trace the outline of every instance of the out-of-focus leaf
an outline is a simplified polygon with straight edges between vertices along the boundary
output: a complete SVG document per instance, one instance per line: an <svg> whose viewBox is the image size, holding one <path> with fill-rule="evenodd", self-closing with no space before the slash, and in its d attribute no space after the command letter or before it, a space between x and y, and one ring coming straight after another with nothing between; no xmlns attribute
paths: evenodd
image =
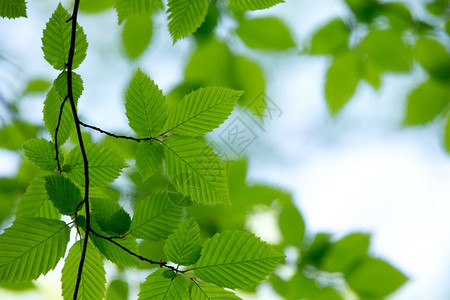
<svg viewBox="0 0 450 300"><path fill-rule="evenodd" d="M380 5L377 0L345 0L345 1L350 8L354 13L359 22L369 23L380 14Z"/></svg>
<svg viewBox="0 0 450 300"><path fill-rule="evenodd" d="M384 70L397 72L409 70L412 63L412 49L403 41L401 32L392 30L371 30L361 44L361 49L368 57L367 59L373 60L378 66Z"/></svg>
<svg viewBox="0 0 450 300"><path fill-rule="evenodd" d="M317 233L311 245L307 250L302 253L302 259L300 263L300 266L308 265L309 264L314 266L319 267L324 256L324 255L329 248L331 243L330 244L331 235L327 233Z"/></svg>
<svg viewBox="0 0 450 300"><path fill-rule="evenodd" d="M408 278L398 270L383 260L371 258L372 259L368 259L352 272L346 276L347 282L352 289L359 294L361 298L381 298L390 294L406 282Z"/></svg>
<svg viewBox="0 0 450 300"><path fill-rule="evenodd" d="M91 13L98 13L98 12L106 10L112 7L115 1L113 0L96 0L94 1L80 1L79 8L82 12Z"/></svg>
<svg viewBox="0 0 450 300"><path fill-rule="evenodd" d="M27 86L25 89L25 93L39 93L44 92L50 88L51 84L47 79L41 78L34 78L28 82Z"/></svg>
<svg viewBox="0 0 450 300"><path fill-rule="evenodd" d="M444 137L444 144L446 149L449 154L450 152L450 112L449 114L448 112L445 126Z"/></svg>
<svg viewBox="0 0 450 300"><path fill-rule="evenodd" d="M109 283L106 290L106 300L124 300L128 299L128 290L129 290L127 282L122 280L116 279Z"/></svg>
<svg viewBox="0 0 450 300"><path fill-rule="evenodd" d="M160 8L163 8L162 1L160 0L116 0L115 7L118 14L118 21L120 25L125 19L143 14L148 14Z"/></svg>
<svg viewBox="0 0 450 300"><path fill-rule="evenodd" d="M16 151L21 149L24 142L29 139L36 137L38 131L38 127L34 125L24 122L20 121L16 121L0 128L0 147L10 150L14 150Z"/></svg>
<svg viewBox="0 0 450 300"><path fill-rule="evenodd" d="M279 220L278 222L280 230L283 236L283 244L292 246L299 247L303 239L305 231L305 225L302 217L299 211L293 203L291 199L280 202L282 209L279 215Z"/></svg>
<svg viewBox="0 0 450 300"><path fill-rule="evenodd" d="M273 6L279 3L283 3L285 1L283 0L230 0L229 3L229 8L233 10L256 10L265 9Z"/></svg>
<svg viewBox="0 0 450 300"><path fill-rule="evenodd" d="M11 19L17 18L20 17L27 17L26 9L27 9L25 0L2 0L0 3L0 17L5 17Z"/></svg>
<svg viewBox="0 0 450 300"><path fill-rule="evenodd" d="M335 55L345 51L348 49L348 41L350 33L349 29L342 19L338 18L331 21L326 25L317 31L313 37L311 41L311 45L310 54L330 54Z"/></svg>
<svg viewBox="0 0 450 300"><path fill-rule="evenodd" d="M448 10L449 5L447 0L434 0L426 5L427 10L431 13L435 15L440 15L444 13L447 8Z"/></svg>
<svg viewBox="0 0 450 300"><path fill-rule="evenodd" d="M430 74L434 78L439 80L446 81L450 85L450 55L444 45L433 39L422 37L417 41L415 52L415 56L418 61Z"/></svg>
<svg viewBox="0 0 450 300"><path fill-rule="evenodd" d="M236 32L246 45L252 48L271 50L286 50L295 46L295 44L287 26L279 19L275 17L263 17L265 18L245 19L241 20L237 29Z"/></svg>
<svg viewBox="0 0 450 300"><path fill-rule="evenodd" d="M360 77L359 72L358 58L355 52L348 52L339 56L335 57L326 75L325 91L325 95L328 106L332 114L338 113L350 99L355 92Z"/></svg>
<svg viewBox="0 0 450 300"><path fill-rule="evenodd" d="M407 102L407 107L404 122L407 125L424 124L431 121L447 107L450 105L450 87L435 80L429 79L413 91L409 96Z"/></svg>
<svg viewBox="0 0 450 300"><path fill-rule="evenodd" d="M125 48L125 52L131 59L135 59L141 55L145 50L149 44L152 36L152 21L149 15L143 14L138 16L129 18L126 21L122 33L122 42Z"/></svg>

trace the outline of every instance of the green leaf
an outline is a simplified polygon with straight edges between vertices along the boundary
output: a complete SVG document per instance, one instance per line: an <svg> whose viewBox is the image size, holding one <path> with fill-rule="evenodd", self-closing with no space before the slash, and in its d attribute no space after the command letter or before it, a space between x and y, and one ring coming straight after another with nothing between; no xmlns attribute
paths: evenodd
<svg viewBox="0 0 450 300"><path fill-rule="evenodd" d="M135 266L139 264L139 259L133 256L126 252L121 248L111 242L91 234L90 237L91 240L97 249L109 260L117 265L121 267L131 267ZM121 239L114 239L114 241L134 253L137 253L138 246L136 240L132 238L127 238L123 240ZM97 233L102 233L101 231Z"/></svg>
<svg viewBox="0 0 450 300"><path fill-rule="evenodd" d="M99 197L91 196L91 205L92 215L95 222L100 226L101 230L113 235L118 236L124 235L129 229L131 221L130 217L126 211L115 201L107 197Z"/></svg>
<svg viewBox="0 0 450 300"><path fill-rule="evenodd" d="M175 206L170 202L166 193L162 192L147 197L136 205L135 210L130 229L130 234L138 238L141 238L150 241L158 241L167 238L168 235L173 232L180 222L183 215L183 209L177 206Z"/></svg>
<svg viewBox="0 0 450 300"><path fill-rule="evenodd" d="M187 95L174 109L170 111L165 128L172 133L176 134L192 136L201 136L217 127L226 120L231 113L237 101L243 92L225 88L211 87L199 89Z"/></svg>
<svg viewBox="0 0 450 300"><path fill-rule="evenodd" d="M169 14L169 30L175 43L178 39L186 37L190 34L194 32L198 29L205 19L206 15L208 11L209 1L207 0L169 0L167 13Z"/></svg>
<svg viewBox="0 0 450 300"><path fill-rule="evenodd" d="M54 82L54 86L60 97L63 99L68 95L68 91L67 72L65 71L61 73L60 73L58 77L56 78ZM74 72L72 72L72 91L75 102L79 99L83 91L83 83L82 79L80 75ZM72 113L69 101L67 101L67 110L69 110L71 114Z"/></svg>
<svg viewBox="0 0 450 300"><path fill-rule="evenodd" d="M24 143L23 147L25 154L29 160L33 162L37 166L44 170L50 171L54 171L57 167L55 147L53 143L42 138L40 139L31 139ZM59 153L59 157L61 164L63 161L63 157L61 153Z"/></svg>
<svg viewBox="0 0 450 300"><path fill-rule="evenodd" d="M167 113L167 109L164 96L156 84L146 75L139 69L138 69L131 81L127 91L125 104L127 119L128 117L130 127L137 133L138 137L153 137L161 130L166 120Z"/></svg>
<svg viewBox="0 0 450 300"><path fill-rule="evenodd" d="M106 10L112 7L115 1L113 0L97 0L95 1L80 1L79 7L80 11L82 11L88 13L95 13Z"/></svg>
<svg viewBox="0 0 450 300"><path fill-rule="evenodd" d="M174 136L164 140L164 154L166 165L166 172L170 180L177 188L182 193L190 196L194 202L205 204L230 203L226 173L224 164L220 160L218 156L213 152L212 148L197 140L192 138L186 138Z"/></svg>
<svg viewBox="0 0 450 300"><path fill-rule="evenodd" d="M50 200L52 201L55 207L59 210L61 214L70 215L74 214L77 206L83 199L81 195L80 189L72 182L68 178L58 175L51 175L45 177L45 187Z"/></svg>
<svg viewBox="0 0 450 300"><path fill-rule="evenodd" d="M91 186L103 186L115 180L120 174L123 168L128 166L122 158L118 154L107 148L96 144L89 144L85 146L89 167L89 177ZM68 155L66 162L62 169L68 172L67 176L78 185L84 186L84 167L83 160L79 146L76 146Z"/></svg>
<svg viewBox="0 0 450 300"><path fill-rule="evenodd" d="M143 14L147 14L159 8L163 8L161 0L117 0L115 7L117 11L119 24L120 24L126 19L130 17L137 16Z"/></svg>
<svg viewBox="0 0 450 300"><path fill-rule="evenodd" d="M370 234L354 233L344 237L338 241L330 245L322 260L321 269L332 273L337 272L348 274L363 260L367 258L368 254L367 254L370 242Z"/></svg>
<svg viewBox="0 0 450 300"><path fill-rule="evenodd" d="M258 49L277 50L286 50L296 46L294 41L288 28L279 18L273 17L264 17L266 18L244 19L240 21L239 26L236 30L237 35L242 39L247 46Z"/></svg>
<svg viewBox="0 0 450 300"><path fill-rule="evenodd" d="M24 122L16 120L9 124L4 124L0 129L0 147L10 150L18 150L22 149L23 143L29 139L37 137L38 128L37 126Z"/></svg>
<svg viewBox="0 0 450 300"><path fill-rule="evenodd" d="M142 177L142 180L145 181L161 168L162 164L163 156L163 152L162 147L160 143L155 141L143 141L138 144L136 151L136 165Z"/></svg>
<svg viewBox="0 0 450 300"><path fill-rule="evenodd" d="M128 299L128 290L129 290L127 282L122 280L117 279L110 282L111 283L107 286L106 295L106 300L124 300Z"/></svg>
<svg viewBox="0 0 450 300"><path fill-rule="evenodd" d="M164 251L168 259L169 260L177 264L186 265L194 264L198 259L200 255L201 248L200 243L200 230L197 224L193 218L190 218L183 221L175 231L174 233L169 236L164 247Z"/></svg>
<svg viewBox="0 0 450 300"><path fill-rule="evenodd" d="M273 6L279 3L284 3L284 0L230 0L229 3L229 8L235 10L256 10L265 9Z"/></svg>
<svg viewBox="0 0 450 300"><path fill-rule="evenodd" d="M104 299L106 279L106 275L101 257L97 250L88 242L82 275L77 300L99 300ZM65 260L61 278L62 286L62 295L65 300L72 299L74 293L82 251L84 240L78 240L71 248Z"/></svg>
<svg viewBox="0 0 450 300"><path fill-rule="evenodd" d="M346 277L349 286L363 298L380 298L386 296L394 291L407 281L407 277L388 263L382 260L373 258L367 260L363 263Z"/></svg>
<svg viewBox="0 0 450 300"><path fill-rule="evenodd" d="M198 282L192 286L191 293L191 299L194 300L237 300L241 298L236 295L232 292L226 290L211 283L207 282Z"/></svg>
<svg viewBox="0 0 450 300"><path fill-rule="evenodd" d="M335 57L326 75L325 92L326 100L332 114L338 113L350 99L355 92L359 79L359 71L358 60L354 52L348 52L348 53Z"/></svg>
<svg viewBox="0 0 450 300"><path fill-rule="evenodd" d="M138 300L150 299L155 300L188 300L189 298L189 281L184 275L179 275L172 279L164 276L165 269L159 269L153 273L148 276L145 281L141 286Z"/></svg>
<svg viewBox="0 0 450 300"><path fill-rule="evenodd" d="M344 23L342 19L338 18L331 21L326 25L317 31L314 35L311 42L310 54L330 54L334 55L339 54L348 50L348 46L350 31L346 24Z"/></svg>
<svg viewBox="0 0 450 300"><path fill-rule="evenodd" d="M16 219L11 228L6 229L0 236L0 280L8 282L19 282L32 280L38 278L41 274L45 274L50 270L54 268L58 262L64 255L69 238L70 229L63 221L38 218L34 218L25 217Z"/></svg>
<svg viewBox="0 0 450 300"><path fill-rule="evenodd" d="M305 230L305 225L302 216L297 208L292 201L290 198L289 201L282 201L282 209L280 213L278 222L280 230L283 236L283 243L287 245L295 246L296 247L300 246L304 236ZM295 230L292 229L295 228Z"/></svg>
<svg viewBox="0 0 450 300"><path fill-rule="evenodd" d="M242 288L257 285L268 275L272 272L284 256L276 251L269 245L250 233L242 231L229 231L217 234L205 242L200 258L193 268L195 272L196 276L204 280L218 285L222 287L235 288Z"/></svg>
<svg viewBox="0 0 450 300"><path fill-rule="evenodd" d="M444 45L435 40L427 38L421 37L417 42L415 50L415 54L416 58L421 65L428 71L433 78L445 81L450 79L450 55Z"/></svg>
<svg viewBox="0 0 450 300"><path fill-rule="evenodd" d="M114 235L123 235L127 232L129 228L131 223L131 219L129 215L125 210L121 208L121 209L112 214L106 221L105 231Z"/></svg>
<svg viewBox="0 0 450 300"><path fill-rule="evenodd" d="M45 179L40 176L35 178L34 178L24 194L21 197L19 202L17 206L16 216L17 218L26 217L40 217L50 219L59 219L60 215L57 209L53 205L49 198L45 188Z"/></svg>
<svg viewBox="0 0 450 300"><path fill-rule="evenodd" d="M368 59L373 60L381 69L395 72L408 71L412 63L412 49L406 45L402 38L401 32L390 30L371 30L361 44L361 49L368 57Z"/></svg>
<svg viewBox="0 0 450 300"><path fill-rule="evenodd" d="M28 82L27 86L25 89L25 93L38 93L47 91L51 86L51 81L50 83L47 79L41 78L34 78Z"/></svg>
<svg viewBox="0 0 450 300"><path fill-rule="evenodd" d="M27 17L26 10L26 4L25 0L2 0L0 3L0 17L6 17L10 19L13 18L23 17Z"/></svg>
<svg viewBox="0 0 450 300"><path fill-rule="evenodd" d="M431 121L447 107L449 106L450 102L450 96L449 98L450 91L449 87L435 80L429 79L413 91L409 96L407 102L406 114L405 116L404 123L408 125L425 124Z"/></svg>
<svg viewBox="0 0 450 300"><path fill-rule="evenodd" d="M65 22L72 16L66 11L60 3L57 8L46 25L46 27L43 32L42 45L43 43L42 49L44 53L44 57L56 70L65 70L69 52L71 35L71 22ZM80 65L86 56L86 52L88 45L83 29L77 25L75 46L75 50L72 67L75 69Z"/></svg>
<svg viewBox="0 0 450 300"><path fill-rule="evenodd" d="M124 26L122 33L122 42L126 53L131 59L135 59L141 55L146 49L150 42L152 35L152 21L149 15L144 14L132 18L128 18Z"/></svg>
<svg viewBox="0 0 450 300"><path fill-rule="evenodd" d="M450 113L447 114L447 115L445 127L444 132L444 144L445 148L449 154L450 152Z"/></svg>

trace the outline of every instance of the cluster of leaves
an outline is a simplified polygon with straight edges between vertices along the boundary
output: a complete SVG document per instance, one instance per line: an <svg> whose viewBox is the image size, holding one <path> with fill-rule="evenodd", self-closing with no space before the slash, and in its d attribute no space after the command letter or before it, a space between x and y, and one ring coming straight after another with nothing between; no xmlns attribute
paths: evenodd
<svg viewBox="0 0 450 300"><path fill-rule="evenodd" d="M237 103L245 107L265 88L265 81L260 67L246 57L233 54L227 44L215 38L214 30L221 15L230 14L240 23L234 32L248 46L256 50L283 51L295 48L293 39L282 21L274 17L250 18L243 11L267 8L284 1L275 0L185 1L168 1L169 30L175 41L193 33L199 45L185 69L185 80L166 97L154 82L141 70L137 70L129 83L125 99L126 116L136 135L132 137L113 134L77 120L76 105L83 91L82 77L71 71L81 64L86 55L87 41L82 28L77 25L75 42L71 43L73 17L59 4L47 25L42 40L45 59L61 74L50 84L39 80L31 81L26 92L47 91L44 107L44 124L52 140L44 140L42 129L18 119L0 130L1 147L17 151L23 148L26 157L16 178L0 181L3 197L9 199L2 220L14 210L14 201L19 197L13 224L0 235L0 282L9 289L27 283L54 268L59 260L65 256L71 230L77 230L81 239L73 244L65 257L61 280L64 299L71 298L77 288L79 299L127 299L128 286L121 270L127 268L151 269L139 292L139 299L240 299L231 289L241 289L250 292L283 261L285 251L293 251L300 256L285 264L294 269L293 276L271 275L269 282L280 295L288 299L343 299L350 290L365 298L382 298L406 282L406 277L389 264L368 254L369 238L366 234L353 234L333 242L329 234L305 235L305 225L289 194L271 187L246 184L246 161L231 162L227 170L219 157L205 141L203 135L220 125L229 115ZM123 39L126 52L132 60L141 55L150 42L151 14L163 7L161 1L137 0L80 1L80 10L94 12L116 7L120 23L124 22ZM245 230L248 213L262 208L275 214L282 239L276 246L271 246ZM0 15L12 18L26 15L25 2L21 0L9 0L0 5ZM123 172L133 184L132 195L127 197L120 188L111 183ZM106 286L104 258L119 267L118 277ZM93 142L90 133L74 134L79 125L107 134L97 142ZM249 108L260 117L264 112L264 99L259 98L260 103ZM119 203L119 198L134 207L132 217ZM89 182L87 186L85 165L88 161ZM74 52L70 63L70 49L73 44Z"/></svg>
<svg viewBox="0 0 450 300"><path fill-rule="evenodd" d="M325 95L331 114L337 114L353 96L360 81L364 80L375 89L379 89L382 83L382 75L386 73L403 73L412 71L414 65L419 65L427 74L425 81L414 89L408 97L406 111L403 121L405 125L421 125L432 121L437 117L442 117L446 120L445 133L443 138L446 148L450 153L450 117L449 113L450 103L450 54L448 49L442 41L449 38L450 32L449 11L448 1L442 0L436 0L428 4L427 8L429 12L436 15L434 21L438 20L437 24L415 19L408 8L404 4L394 2L382 3L376 0L367 1L361 0L345 0L352 13L346 20L339 18L332 20L313 35L308 52L313 55L331 55L333 59L326 76Z"/></svg>

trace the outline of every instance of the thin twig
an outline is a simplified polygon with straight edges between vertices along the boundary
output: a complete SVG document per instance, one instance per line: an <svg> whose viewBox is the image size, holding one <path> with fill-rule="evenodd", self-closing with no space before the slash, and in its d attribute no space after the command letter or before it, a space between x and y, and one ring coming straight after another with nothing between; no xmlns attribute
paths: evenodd
<svg viewBox="0 0 450 300"><path fill-rule="evenodd" d="M112 239L117 238L115 237L107 237L100 234L91 229L91 231L94 235L98 237L106 240L114 244L119 247L126 252L131 255L138 258L139 260L148 262L148 263L161 266L159 267L164 267L170 269L175 272L179 273L180 271L176 268L167 264L166 262L160 262L151 260L133 252L127 248Z"/></svg>
<svg viewBox="0 0 450 300"><path fill-rule="evenodd" d="M77 275L77 279L73 295L73 299L76 300L78 295L86 254L88 243L88 237L91 230L90 223L89 198L89 172L88 161L80 126L80 122L78 116L72 89L72 74L73 62L75 51L75 47L77 24L77 17L80 0L74 0L74 7L72 15L67 22L71 21L71 39L67 64L67 73L68 99L69 99L76 128L79 145L83 160L85 182L84 186L85 190L84 198L86 221L86 226L83 246Z"/></svg>
<svg viewBox="0 0 450 300"><path fill-rule="evenodd" d="M58 138L58 134L62 116L63 110L65 104L67 99L68 99L68 95L67 95L61 104L59 113L57 125L55 131L55 148L56 156L55 158L57 162L57 168L58 172L61 172L61 167L60 163L59 156Z"/></svg>
<svg viewBox="0 0 450 300"><path fill-rule="evenodd" d="M85 123L80 121L80 125L94 130L102 133L109 136L120 139L132 140L137 142L146 141L156 140L160 141L156 138L151 137L141 138L136 138L128 136L121 135L117 135L106 131L102 129Z"/></svg>

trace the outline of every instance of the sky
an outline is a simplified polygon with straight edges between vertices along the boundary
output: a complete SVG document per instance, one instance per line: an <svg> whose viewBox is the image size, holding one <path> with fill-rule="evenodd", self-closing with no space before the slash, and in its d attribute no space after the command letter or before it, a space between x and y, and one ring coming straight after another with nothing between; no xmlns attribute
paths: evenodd
<svg viewBox="0 0 450 300"><path fill-rule="evenodd" d="M267 120L263 129L251 124L258 138L246 149L249 156L249 181L267 183L290 191L305 219L309 232L331 232L338 238L354 231L372 233L372 255L385 259L403 271L411 280L390 297L394 300L429 299L443 300L450 298L448 283L450 279L450 241L449 237L450 219L450 156L444 152L441 139L442 126L437 121L426 126L405 128L401 126L406 97L413 87L425 76L418 67L409 75L385 75L381 90L375 91L365 84L360 84L352 101L334 119L329 115L324 99L324 74L330 63L330 58L300 55L296 52L285 55L267 55L248 51L239 41L231 40L234 51L248 55L261 64L265 73L267 85L266 96L278 106L280 113ZM115 13L109 12L98 16L80 15L79 21L88 36L89 45L87 58L78 70L85 83L85 91L79 102L80 113L87 122L112 131L127 130L127 122L123 112L124 89L133 71L139 66L166 92L181 81L183 67L193 50L193 42L189 39L182 40L173 47L164 16L157 16L153 42L144 55L135 62L115 59L124 53L120 45ZM31 50L41 48L42 30L55 5L50 0L29 2L29 18L13 21L0 20L0 52L14 61L28 76L45 75L50 79L57 75L44 60L40 51ZM317 28L335 16L344 16L348 13L342 3L336 0L289 1L285 4L254 15L279 15L288 23L298 44L303 45ZM57 299L58 291L55 286L59 280L58 271L52 271L49 276L38 280L44 294L43 298L30 293L26 299ZM42 118L42 98L28 97L20 104L27 117L38 123ZM14 155L3 150L0 154L1 174L9 174L15 170ZM10 294L0 294L1 299L20 299ZM234 113L223 127L242 114ZM5 71L0 71L0 78L5 78Z"/></svg>

